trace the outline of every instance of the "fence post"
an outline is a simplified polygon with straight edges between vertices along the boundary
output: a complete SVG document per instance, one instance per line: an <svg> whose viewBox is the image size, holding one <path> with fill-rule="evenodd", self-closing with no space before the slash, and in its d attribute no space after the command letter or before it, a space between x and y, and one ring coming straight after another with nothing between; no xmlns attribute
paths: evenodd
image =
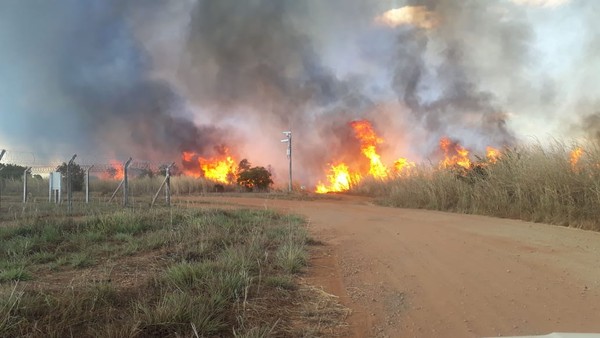
<svg viewBox="0 0 600 338"><path fill-rule="evenodd" d="M68 209L69 214L72 210L72 166L75 159L77 155L75 154L74 154L69 162L68 161L67 168L67 189Z"/></svg>
<svg viewBox="0 0 600 338"><path fill-rule="evenodd" d="M150 208L151 206L151 209L154 205L160 193L163 188L164 185L165 189L165 192L166 202L169 207L170 205L170 168L175 164L173 163L166 167L165 172L165 178L159 187L154 196L151 202Z"/></svg>
<svg viewBox="0 0 600 338"><path fill-rule="evenodd" d="M50 172L49 177L49 203L53 202L52 201L53 189L53 172Z"/></svg>
<svg viewBox="0 0 600 338"><path fill-rule="evenodd" d="M91 165L86 171L85 182L85 195L86 193L85 202L87 204L89 204L89 185L90 171L94 166L95 165Z"/></svg>
<svg viewBox="0 0 600 338"><path fill-rule="evenodd" d="M3 181L4 181L1 175L0 177L0 208L1 210L1 205L2 193L2 189ZM4 168L5 167L0 167L0 173Z"/></svg>
<svg viewBox="0 0 600 338"><path fill-rule="evenodd" d="M124 195L123 202L123 206L126 207L128 206L129 189L128 182L128 169L132 161L132 160L131 156L128 161L125 163L124 168L123 188Z"/></svg>
<svg viewBox="0 0 600 338"><path fill-rule="evenodd" d="M2 189L3 179L0 175L0 207L1 209L1 205ZM5 148L0 151L0 161L1 161L3 157L6 152ZM5 167L0 167L0 173L4 168Z"/></svg>
<svg viewBox="0 0 600 338"><path fill-rule="evenodd" d="M167 206L171 207L171 184L170 180L171 174L170 172L171 168L174 164L175 163L171 163L166 169L166 177L165 196Z"/></svg>
<svg viewBox="0 0 600 338"><path fill-rule="evenodd" d="M27 202L28 184L28 174L32 168L27 166L23 173L23 197L22 202L25 204Z"/></svg>

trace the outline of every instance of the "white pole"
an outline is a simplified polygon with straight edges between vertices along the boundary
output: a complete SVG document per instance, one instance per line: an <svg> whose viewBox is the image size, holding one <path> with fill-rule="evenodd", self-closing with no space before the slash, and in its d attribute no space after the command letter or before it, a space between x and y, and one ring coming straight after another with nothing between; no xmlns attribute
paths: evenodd
<svg viewBox="0 0 600 338"><path fill-rule="evenodd" d="M86 199L85 197L86 203L87 204L89 204L89 187L90 171L94 166L95 165L91 165L86 171L85 181L86 195Z"/></svg>
<svg viewBox="0 0 600 338"><path fill-rule="evenodd" d="M288 188L289 192L292 192L292 132L290 131L286 131L282 133L286 136L286 139L281 140L282 143L287 143L287 156L289 160L289 184Z"/></svg>

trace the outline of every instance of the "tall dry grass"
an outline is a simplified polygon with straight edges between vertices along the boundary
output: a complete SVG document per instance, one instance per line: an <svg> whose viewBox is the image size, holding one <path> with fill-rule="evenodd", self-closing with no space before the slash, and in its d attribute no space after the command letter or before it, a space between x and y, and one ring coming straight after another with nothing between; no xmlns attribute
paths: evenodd
<svg viewBox="0 0 600 338"><path fill-rule="evenodd" d="M381 204L398 207L419 208L513 218L600 231L600 149L597 144L585 145L583 154L576 166L572 166L569 160L571 151L577 146L570 146L555 141L550 147L537 144L521 146L503 151L502 157L495 164L482 161L471 170L447 169L442 170L431 164L419 166L407 176L399 177L386 181L365 181L355 187L354 192L376 196Z"/></svg>

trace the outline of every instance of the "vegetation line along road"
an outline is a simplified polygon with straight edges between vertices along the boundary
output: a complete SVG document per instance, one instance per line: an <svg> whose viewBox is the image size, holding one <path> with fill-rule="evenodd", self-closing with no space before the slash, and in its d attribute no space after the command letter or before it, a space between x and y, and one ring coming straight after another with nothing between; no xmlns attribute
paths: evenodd
<svg viewBox="0 0 600 338"><path fill-rule="evenodd" d="M449 168L440 168L432 164L412 167L401 175L387 180L366 180L352 188L353 192L376 197L380 204L398 207L419 208L511 218L600 231L600 148L597 143L588 144L585 148L578 147L574 149L556 141L550 148L535 144L499 151L493 159L481 159L466 166L455 165Z"/></svg>
<svg viewBox="0 0 600 338"><path fill-rule="evenodd" d="M60 217L31 217L0 229L0 336L105 336L128 337L167 336L263 336L267 334L284 335L293 333L291 305L297 295L298 285L295 276L307 262L307 235L301 218L262 210L197 210L175 208L150 211L120 211L85 215L74 218Z"/></svg>

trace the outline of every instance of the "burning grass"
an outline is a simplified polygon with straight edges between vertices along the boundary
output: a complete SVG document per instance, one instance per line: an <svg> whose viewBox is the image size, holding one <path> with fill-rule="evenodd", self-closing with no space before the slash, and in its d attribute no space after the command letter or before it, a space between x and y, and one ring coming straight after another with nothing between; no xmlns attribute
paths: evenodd
<svg viewBox="0 0 600 338"><path fill-rule="evenodd" d="M488 152L488 157L475 162L466 167L461 164L444 168L434 165L419 165L408 175L384 181L378 180L365 180L353 189L354 192L376 196L381 204L399 207L420 208L487 215L576 227L600 231L600 220L598 212L600 208L600 146L594 145L569 147L556 141L551 147L536 145L522 146L508 150Z"/></svg>
<svg viewBox="0 0 600 338"><path fill-rule="evenodd" d="M0 336L124 336L131 337L164 336L252 336L258 332L274 335L293 335L293 324L294 302L301 298L295 275L306 265L308 237L300 218L262 210L211 210L172 209L139 212L123 211L70 218L47 217L24 220L12 226L0 228Z"/></svg>

